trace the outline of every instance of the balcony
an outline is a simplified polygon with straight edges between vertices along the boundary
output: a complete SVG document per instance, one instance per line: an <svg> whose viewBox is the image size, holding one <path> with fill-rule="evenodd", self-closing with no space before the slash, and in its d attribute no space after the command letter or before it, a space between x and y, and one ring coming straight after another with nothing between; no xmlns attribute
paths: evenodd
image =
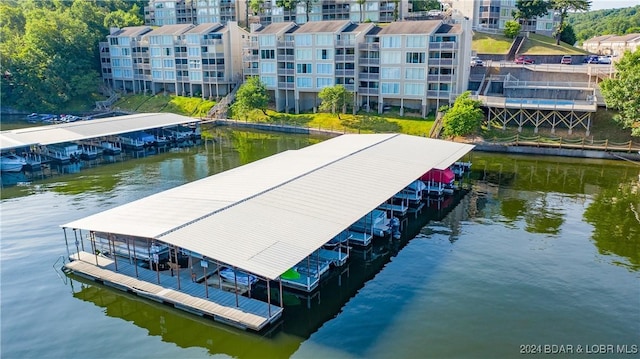
<svg viewBox="0 0 640 359"><path fill-rule="evenodd" d="M278 54L277 56L277 60L280 61L293 62L294 60L294 55L290 55Z"/></svg>
<svg viewBox="0 0 640 359"><path fill-rule="evenodd" d="M259 72L259 68L244 68L243 71L244 74L249 75L259 75L260 71Z"/></svg>
<svg viewBox="0 0 640 359"><path fill-rule="evenodd" d="M354 47L355 45L355 41L353 40L336 40L336 46L339 47Z"/></svg>
<svg viewBox="0 0 640 359"><path fill-rule="evenodd" d="M449 99L450 92L448 91L436 91L431 90L427 91L427 97L430 98Z"/></svg>
<svg viewBox="0 0 640 359"><path fill-rule="evenodd" d="M243 57L243 61L250 62L255 62L259 61L259 55L244 55Z"/></svg>
<svg viewBox="0 0 640 359"><path fill-rule="evenodd" d="M355 70L353 69L336 69L335 72L335 76L346 76L353 77L355 74Z"/></svg>
<svg viewBox="0 0 640 359"><path fill-rule="evenodd" d="M294 48L295 46L295 42L293 41L277 41L277 47L289 47Z"/></svg>
<svg viewBox="0 0 640 359"><path fill-rule="evenodd" d="M429 82L451 82L452 80L452 75L428 75L427 80Z"/></svg>
<svg viewBox="0 0 640 359"><path fill-rule="evenodd" d="M295 84L292 82L278 82L278 88L281 89L289 89L293 90L295 88Z"/></svg>
<svg viewBox="0 0 640 359"><path fill-rule="evenodd" d="M358 47L359 50L379 50L380 46L379 43L375 42L377 43L360 43Z"/></svg>
<svg viewBox="0 0 640 359"><path fill-rule="evenodd" d="M212 64L214 65L208 64L210 65L202 65L202 69L206 71L224 71L225 69L225 65L223 64Z"/></svg>
<svg viewBox="0 0 640 359"><path fill-rule="evenodd" d="M442 59L434 58L430 58L428 61L428 65L433 66L453 65L453 59L446 59L448 58Z"/></svg>
<svg viewBox="0 0 640 359"><path fill-rule="evenodd" d="M374 95L378 95L379 93L379 89L377 88L359 87L358 89L358 93L361 94Z"/></svg>
<svg viewBox="0 0 640 359"><path fill-rule="evenodd" d="M243 48L252 48L257 49L259 46L257 41L245 41L243 45Z"/></svg>
<svg viewBox="0 0 640 359"><path fill-rule="evenodd" d="M335 61L338 62L354 62L355 60L355 55L335 55Z"/></svg>
<svg viewBox="0 0 640 359"><path fill-rule="evenodd" d="M456 42L431 42L433 43L429 43L429 49L431 50L444 49L456 49Z"/></svg>
<svg viewBox="0 0 640 359"><path fill-rule="evenodd" d="M280 75L294 75L294 69L280 68L277 69L277 74Z"/></svg>
<svg viewBox="0 0 640 359"><path fill-rule="evenodd" d="M360 58L359 60L359 64L362 65L379 65L380 61L380 59L378 58Z"/></svg>
<svg viewBox="0 0 640 359"><path fill-rule="evenodd" d="M370 73L360 72L358 78L361 80L379 80L379 73Z"/></svg>

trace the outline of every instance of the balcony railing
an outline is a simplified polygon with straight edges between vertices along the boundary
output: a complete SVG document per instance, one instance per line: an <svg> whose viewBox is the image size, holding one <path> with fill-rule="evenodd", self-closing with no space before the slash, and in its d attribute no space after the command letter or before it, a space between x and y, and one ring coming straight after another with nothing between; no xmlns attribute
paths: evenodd
<svg viewBox="0 0 640 359"><path fill-rule="evenodd" d="M294 75L294 69L282 68L278 68L277 70L277 74L280 75Z"/></svg>
<svg viewBox="0 0 640 359"><path fill-rule="evenodd" d="M277 60L280 61L286 61L293 62L294 60L294 55L290 55L278 54L277 56Z"/></svg>
<svg viewBox="0 0 640 359"><path fill-rule="evenodd" d="M359 94L365 94L374 95L378 95L379 93L379 88L373 88L363 87L359 87L358 90Z"/></svg>
<svg viewBox="0 0 640 359"><path fill-rule="evenodd" d="M259 61L259 55L244 55L243 58L244 61L255 62L255 61Z"/></svg>
<svg viewBox="0 0 640 359"><path fill-rule="evenodd" d="M293 89L295 88L295 84L292 82L278 82L278 88L281 89Z"/></svg>
<svg viewBox="0 0 640 359"><path fill-rule="evenodd" d="M280 47L295 47L295 42L293 41L277 41L277 46Z"/></svg>
<svg viewBox="0 0 640 359"><path fill-rule="evenodd" d="M443 49L455 49L456 47L456 42L433 42L429 43L429 48L430 50Z"/></svg>
<svg viewBox="0 0 640 359"><path fill-rule="evenodd" d="M380 74L378 73L370 73L360 72L359 75L359 79L362 80L379 80Z"/></svg>
<svg viewBox="0 0 640 359"><path fill-rule="evenodd" d="M260 72L258 68L244 68L243 73L249 75L259 75L259 71Z"/></svg>
<svg viewBox="0 0 640 359"><path fill-rule="evenodd" d="M353 77L355 74L355 70L353 69L336 69L335 72L335 76L348 76Z"/></svg>
<svg viewBox="0 0 640 359"><path fill-rule="evenodd" d="M431 65L436 66L441 65L439 66L446 65L453 65L453 59L445 59L431 58L428 60L428 64Z"/></svg>
<svg viewBox="0 0 640 359"><path fill-rule="evenodd" d="M435 98L448 99L450 94L450 92L448 91L436 91L431 90L427 91L427 97L430 98Z"/></svg>
<svg viewBox="0 0 640 359"><path fill-rule="evenodd" d="M428 75L427 77L427 81L432 82L450 82L452 79L452 75Z"/></svg>
<svg viewBox="0 0 640 359"><path fill-rule="evenodd" d="M355 60L355 55L335 55L335 61L338 62L354 62Z"/></svg>
<svg viewBox="0 0 640 359"><path fill-rule="evenodd" d="M353 40L336 40L336 46L343 47L351 47L355 46L355 41Z"/></svg>
<svg viewBox="0 0 640 359"><path fill-rule="evenodd" d="M359 64L362 65L379 65L380 61L380 59L378 58L360 58L359 60Z"/></svg>
<svg viewBox="0 0 640 359"><path fill-rule="evenodd" d="M379 43L360 43L358 47L361 50L379 50L380 46Z"/></svg>

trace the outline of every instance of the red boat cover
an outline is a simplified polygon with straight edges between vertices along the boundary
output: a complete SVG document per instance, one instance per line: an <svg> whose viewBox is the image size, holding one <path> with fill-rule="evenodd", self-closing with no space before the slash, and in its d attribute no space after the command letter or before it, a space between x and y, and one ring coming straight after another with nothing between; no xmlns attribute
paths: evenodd
<svg viewBox="0 0 640 359"><path fill-rule="evenodd" d="M455 179L455 175L453 171L449 168L442 170L437 169L433 168L420 177L420 180L427 182L432 181L430 182L435 182L448 184L453 182Z"/></svg>

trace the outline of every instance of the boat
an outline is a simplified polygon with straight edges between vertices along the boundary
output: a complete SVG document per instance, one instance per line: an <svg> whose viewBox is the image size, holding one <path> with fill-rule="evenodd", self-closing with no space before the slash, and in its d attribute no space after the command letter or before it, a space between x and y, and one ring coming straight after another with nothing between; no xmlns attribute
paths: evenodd
<svg viewBox="0 0 640 359"><path fill-rule="evenodd" d="M352 236L352 235L348 230L344 230L333 238L323 245L325 248L332 249L342 244L346 244L348 241Z"/></svg>
<svg viewBox="0 0 640 359"><path fill-rule="evenodd" d="M101 148L104 155L117 155L121 154L122 150L120 146L116 143L108 141L104 141L100 142L99 147Z"/></svg>
<svg viewBox="0 0 640 359"><path fill-rule="evenodd" d="M370 233L378 237L383 237L388 234L390 229L389 226L390 219L387 218L387 214L385 210L380 210L376 209L361 218L349 227L349 231L364 233Z"/></svg>
<svg viewBox="0 0 640 359"><path fill-rule="evenodd" d="M21 172L26 164L26 160L22 157L15 154L6 154L1 156L0 162L0 166L1 172Z"/></svg>
<svg viewBox="0 0 640 359"><path fill-rule="evenodd" d="M241 271L235 271L232 269L227 267L223 267L219 270L219 274L222 279L228 282L235 283L237 282L239 286L240 285L248 287L253 284L257 282L257 278L254 276L248 274Z"/></svg>
<svg viewBox="0 0 640 359"><path fill-rule="evenodd" d="M437 169L433 168L420 177L420 180L423 181L426 186L424 190L428 195L435 195L452 194L456 188L454 183L456 177L454 172L450 168L442 169Z"/></svg>
<svg viewBox="0 0 640 359"><path fill-rule="evenodd" d="M416 204L422 202L422 196L424 189L425 191L426 186L423 181L417 180L406 187L401 191L395 195L394 194L394 199L403 200L407 200L411 204Z"/></svg>
<svg viewBox="0 0 640 359"><path fill-rule="evenodd" d="M84 160L93 160L97 158L99 152L97 147L90 145L82 145L79 147L80 153L80 158Z"/></svg>
<svg viewBox="0 0 640 359"><path fill-rule="evenodd" d="M46 148L45 154L54 161L61 164L75 163L79 161L81 153L82 152L77 143L65 142L63 143L47 145Z"/></svg>
<svg viewBox="0 0 640 359"><path fill-rule="evenodd" d="M121 142L123 147L129 148L135 150L141 150L153 146L156 142L156 138L154 135L141 131L126 133L118 136Z"/></svg>

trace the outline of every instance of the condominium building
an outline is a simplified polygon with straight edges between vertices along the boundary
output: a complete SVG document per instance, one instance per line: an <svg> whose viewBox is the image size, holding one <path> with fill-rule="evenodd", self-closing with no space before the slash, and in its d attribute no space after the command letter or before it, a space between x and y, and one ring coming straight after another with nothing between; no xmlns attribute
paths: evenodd
<svg viewBox="0 0 640 359"><path fill-rule="evenodd" d="M234 22L228 22L225 26L218 23L208 23L199 25L185 24L167 25L153 29L148 26L129 27L121 29L112 29L111 34L107 36L107 42L100 45L103 81L115 90L129 91L136 93L155 93L165 92L205 98L214 98L226 95L242 80L242 44L248 37L248 32L241 28Z"/></svg>
<svg viewBox="0 0 640 359"><path fill-rule="evenodd" d="M306 1L301 1L294 10L287 10L276 5L276 0L264 0L261 4L260 8L257 12L249 8L249 0L149 0L148 6L144 7L145 21L147 25L198 24L213 22L224 24L228 21L235 21L244 26L250 23L259 23L265 25L278 22L295 22L299 24L311 21L334 20L350 20L354 22L390 22L403 19L411 15L414 7L414 0L368 0L361 4L356 0L316 0L310 1L308 10Z"/></svg>
<svg viewBox="0 0 640 359"><path fill-rule="evenodd" d="M300 25L293 23L276 23L254 29L244 47L244 77L258 76L267 87L278 111L307 111L317 108L321 102L317 94L325 87L340 84L354 95L354 111L362 108L381 112L388 106L398 106L402 114L406 110L416 111L424 116L451 101L466 88L468 83L471 33L469 23L449 24L439 20L394 22L385 26L379 26L369 23L357 24L349 20L310 22Z"/></svg>
<svg viewBox="0 0 640 359"><path fill-rule="evenodd" d="M513 12L517 10L516 4L516 0L442 0L443 5L446 9L450 9L466 17L471 20L473 28L477 28L492 29L502 31L504 30L506 21L513 20ZM521 21L522 26L521 31L526 31L551 36L559 22L559 18L551 9L546 16Z"/></svg>

